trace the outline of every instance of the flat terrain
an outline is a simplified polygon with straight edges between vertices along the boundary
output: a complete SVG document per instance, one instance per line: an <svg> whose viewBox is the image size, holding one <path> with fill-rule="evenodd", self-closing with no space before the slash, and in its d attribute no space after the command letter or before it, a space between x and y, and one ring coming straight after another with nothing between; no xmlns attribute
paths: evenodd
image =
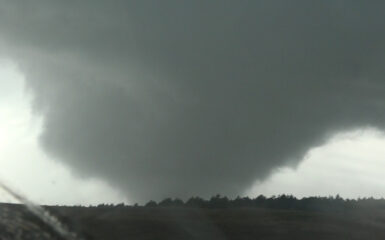
<svg viewBox="0 0 385 240"><path fill-rule="evenodd" d="M244 208L224 209L198 209L176 208L164 208L160 207L152 208L137 207L139 208L125 207L108 209L88 208L61 208L55 209L59 214L67 216L68 222L91 239L115 240L126 239L151 240L176 239L180 240L189 239L232 239L236 240L257 239L367 239L385 239L385 212L381 211L346 213L342 214L301 211Z"/></svg>
<svg viewBox="0 0 385 240"><path fill-rule="evenodd" d="M385 239L385 211L380 209L368 211L356 210L342 213L292 210L279 210L255 208L232 208L218 209L175 207L121 207L48 207L49 211L60 218L63 223L73 231L78 233L86 240L121 240L125 239L146 240L190 240L195 239L206 240L233 240L264 239L268 240L279 239L326 239L330 240L337 239ZM57 236L44 224L19 205L0 204L0 239L64 239Z"/></svg>

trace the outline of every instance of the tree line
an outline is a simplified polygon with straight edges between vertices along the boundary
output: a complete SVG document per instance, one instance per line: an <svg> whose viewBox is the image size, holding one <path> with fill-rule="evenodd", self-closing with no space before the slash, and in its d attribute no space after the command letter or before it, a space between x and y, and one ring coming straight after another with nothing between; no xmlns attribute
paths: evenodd
<svg viewBox="0 0 385 240"><path fill-rule="evenodd" d="M230 199L227 197L218 194L208 199L204 199L200 197L192 197L185 201L178 198L166 198L158 202L152 200L143 205L136 204L132 206L127 206L122 203L117 205L109 204L111 205L101 204L96 207L137 207L156 208L165 207L188 208L224 209L227 208L257 208L274 209L291 210L314 211L328 211L342 212L354 210L381 209L385 209L385 199L376 199L372 197L355 199L344 199L338 195L325 197L306 197L299 199L292 195L286 195L284 194L276 196L266 197L263 195L253 198L247 197L237 197L234 199Z"/></svg>

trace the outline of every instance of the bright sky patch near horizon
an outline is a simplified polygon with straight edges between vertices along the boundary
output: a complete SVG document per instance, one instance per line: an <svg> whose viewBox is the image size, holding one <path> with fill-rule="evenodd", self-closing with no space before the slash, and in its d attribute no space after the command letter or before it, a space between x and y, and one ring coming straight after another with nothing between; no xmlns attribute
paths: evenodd
<svg viewBox="0 0 385 240"><path fill-rule="evenodd" d="M301 162L296 169L286 168L277 169L268 179L263 182L257 182L246 194L256 196L260 194L273 195L288 194L292 194L298 197L315 196L334 196L338 194L345 198L351 198L370 197L381 198L385 197L385 178L383 177L385 172L385 137L382 132L375 129L369 128L338 134L324 146L311 149L308 153L306 158Z"/></svg>
<svg viewBox="0 0 385 240"><path fill-rule="evenodd" d="M130 202L127 197L100 179L82 179L72 175L70 169L59 162L51 159L43 153L39 146L38 139L42 124L42 119L40 119L31 112L30 102L31 98L27 93L24 87L24 76L19 71L16 65L9 61L1 60L0 65L0 175L1 180L34 201L41 204L63 204L67 205ZM250 196L267 195L292 194L299 197L319 195L326 196L339 194L344 197L350 198L367 197L371 196L379 198L385 196L385 180L383 176L385 172L385 137L378 131L374 129L364 129L337 135L325 145L309 151L305 160L301 162L296 169L286 168L280 168L265 181L256 183L246 194ZM5 193L0 192L0 201L12 201Z"/></svg>
<svg viewBox="0 0 385 240"><path fill-rule="evenodd" d="M42 150L39 145L38 138L42 125L42 120L32 113L30 104L31 98L26 91L24 84L24 77L15 64L6 60L0 60L0 180L31 200L40 204L88 205L91 204L128 202L127 198L100 179L82 179L72 175L69 169L59 162L49 158ZM0 201L5 202L14 201L5 192L0 190Z"/></svg>

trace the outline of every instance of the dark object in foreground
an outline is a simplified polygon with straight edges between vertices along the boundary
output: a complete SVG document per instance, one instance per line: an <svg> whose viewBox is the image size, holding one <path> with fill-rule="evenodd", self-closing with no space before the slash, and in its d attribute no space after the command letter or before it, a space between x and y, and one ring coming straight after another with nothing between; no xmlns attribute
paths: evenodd
<svg viewBox="0 0 385 240"><path fill-rule="evenodd" d="M80 233L85 239L106 240L134 239L138 240L163 239L208 239L212 240L223 239L245 240L252 239L385 239L385 211L381 209L363 210L358 209L354 211L340 213L309 211L285 210L254 208L226 208L218 209L175 207L136 207L119 206L115 207L47 207L51 212L56 215L72 229ZM7 205L8 211L13 211L13 208L20 210L20 206L14 205ZM1 206L1 210L5 207Z"/></svg>

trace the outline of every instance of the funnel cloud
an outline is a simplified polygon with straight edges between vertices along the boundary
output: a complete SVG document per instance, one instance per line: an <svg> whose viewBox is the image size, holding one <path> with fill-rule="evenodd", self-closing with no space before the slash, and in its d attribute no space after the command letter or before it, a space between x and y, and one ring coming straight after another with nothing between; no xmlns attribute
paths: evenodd
<svg viewBox="0 0 385 240"><path fill-rule="evenodd" d="M303 0L287 1L228 1L224 0L202 1L167 0L131 1L50 1L40 0L24 2L0 0L0 56L15 61L25 75L28 88L35 98L33 104L35 112L44 117L44 130L39 141L47 153L65 163L77 174L86 177L100 177L117 186L135 201L157 200L167 196L186 197L197 195L207 197L217 193L233 196L241 194L257 179L265 179L276 167L296 165L310 148L324 143L332 134L364 126L383 128L385 120L385 58L384 1L307 1Z"/></svg>

